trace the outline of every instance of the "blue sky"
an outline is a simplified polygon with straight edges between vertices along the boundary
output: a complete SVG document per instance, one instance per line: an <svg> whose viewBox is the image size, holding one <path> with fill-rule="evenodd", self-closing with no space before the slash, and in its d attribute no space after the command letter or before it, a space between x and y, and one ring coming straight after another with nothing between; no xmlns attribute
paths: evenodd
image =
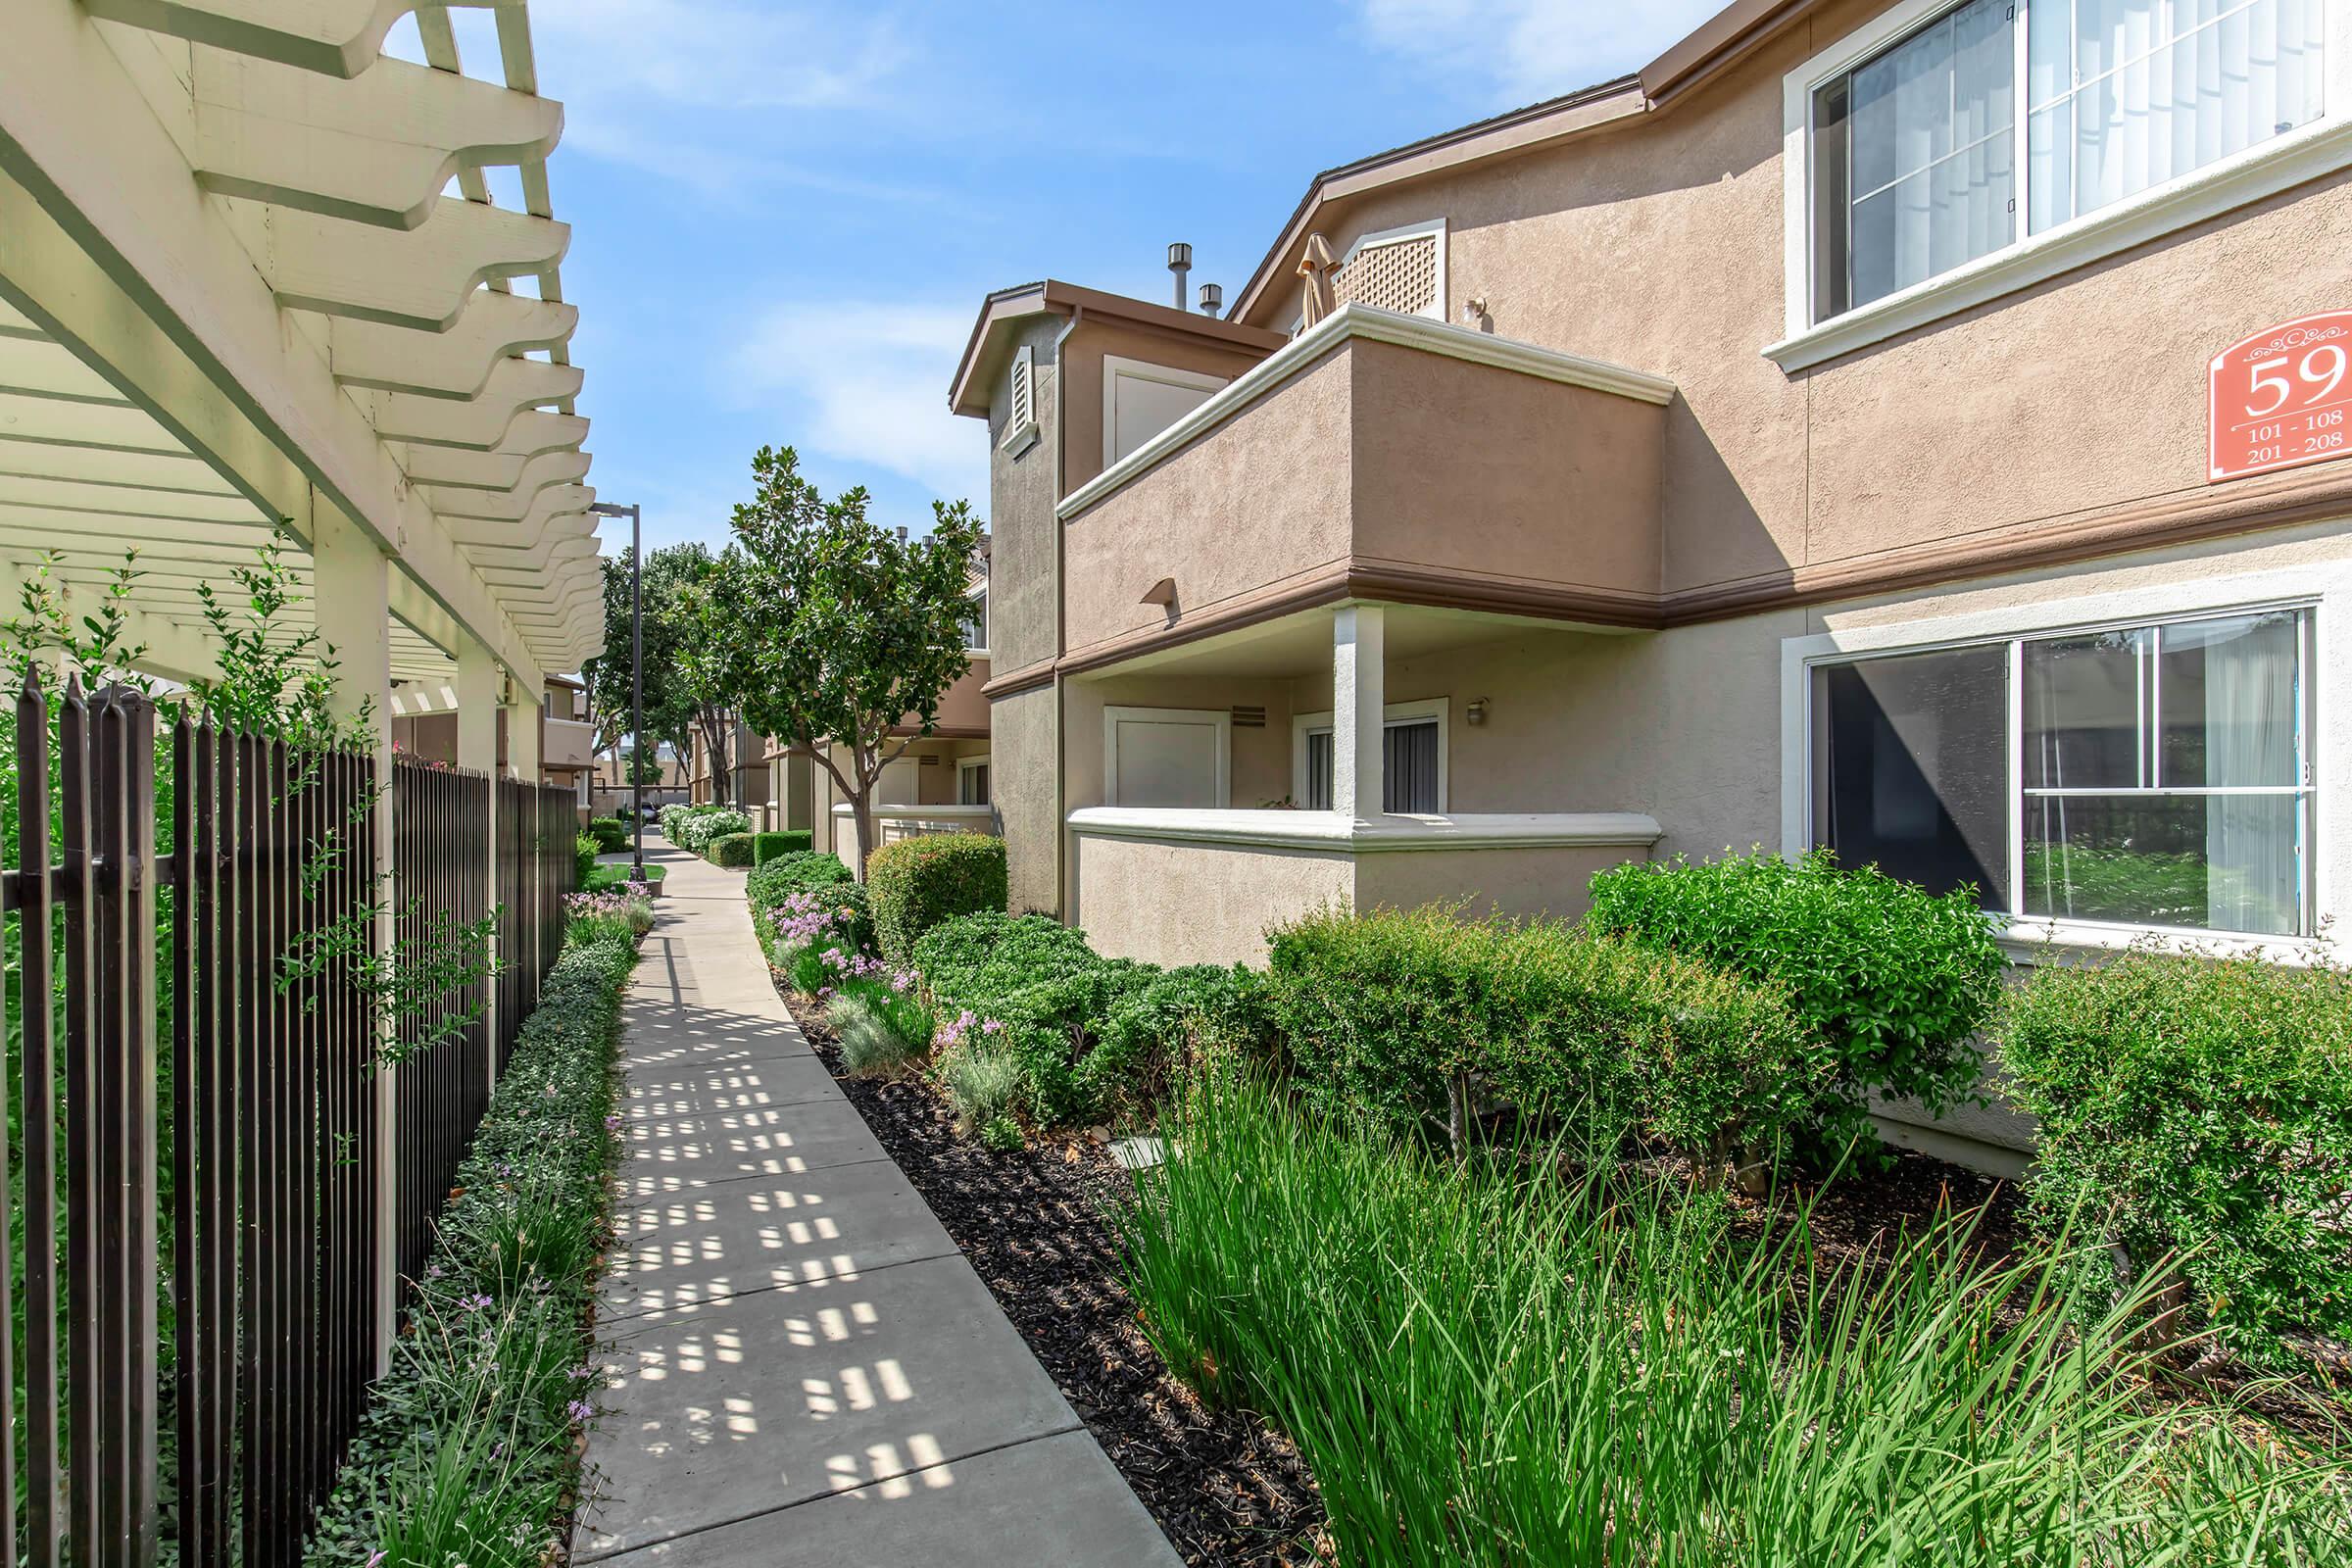
<svg viewBox="0 0 2352 1568"><path fill-rule="evenodd" d="M882 521L926 527L934 496L968 495L985 514L985 441L977 423L945 413L946 387L983 293L1048 275L1158 300L1167 296L1166 242L1194 243L1194 279L1236 292L1318 170L1637 68L1714 9L1719 0L1280 0L1259 7L1094 4L790 5L763 0L538 0L531 10L542 91L566 103L566 139L551 165L556 212L575 228L564 283L583 315L575 342L600 498L645 505L649 544L726 537L729 509L748 494L749 458L761 443L792 444L828 492L863 483ZM485 14L454 11L469 71L495 60Z"/></svg>

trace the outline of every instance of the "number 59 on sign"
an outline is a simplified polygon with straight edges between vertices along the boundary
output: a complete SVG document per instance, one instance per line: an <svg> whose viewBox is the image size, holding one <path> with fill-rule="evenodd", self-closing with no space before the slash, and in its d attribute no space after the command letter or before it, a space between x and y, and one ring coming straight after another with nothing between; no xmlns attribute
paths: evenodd
<svg viewBox="0 0 2352 1568"><path fill-rule="evenodd" d="M2209 367L2209 483L2352 455L2352 310L2305 317L2253 334L2213 358Z"/></svg>

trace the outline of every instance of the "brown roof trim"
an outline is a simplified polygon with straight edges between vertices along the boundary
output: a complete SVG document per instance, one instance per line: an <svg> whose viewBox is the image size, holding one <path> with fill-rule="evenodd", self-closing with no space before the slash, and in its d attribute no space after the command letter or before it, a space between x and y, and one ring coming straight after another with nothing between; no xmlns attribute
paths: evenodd
<svg viewBox="0 0 2352 1568"><path fill-rule="evenodd" d="M988 406L976 387L1000 327L1042 313L1069 317L1079 313L1134 324L1194 340L1203 340L1263 355L1287 342L1286 334L1054 279L994 292L985 298L952 382L949 401L952 414L985 418Z"/></svg>
<svg viewBox="0 0 2352 1568"><path fill-rule="evenodd" d="M1642 90L1654 105L1694 86L1732 65L1815 8L1819 0L1735 0L1647 65L1638 74Z"/></svg>
<svg viewBox="0 0 2352 1568"><path fill-rule="evenodd" d="M2175 492L2055 521L2039 518L1987 533L1655 596L1542 584L1501 582L1409 564L1351 560L1183 618L1175 625L1124 634L1000 677L983 690L993 700L1041 687L1056 676L1085 673L1306 610L1352 600L1409 604L1649 631L2069 564L2352 515L2352 462L2219 486Z"/></svg>

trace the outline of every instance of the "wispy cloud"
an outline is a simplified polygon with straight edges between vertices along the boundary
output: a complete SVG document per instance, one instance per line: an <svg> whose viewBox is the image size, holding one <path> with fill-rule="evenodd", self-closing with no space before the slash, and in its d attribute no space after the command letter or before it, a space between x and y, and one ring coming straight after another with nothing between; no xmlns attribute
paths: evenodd
<svg viewBox="0 0 2352 1568"><path fill-rule="evenodd" d="M1641 5L1604 5L1554 0L1358 0L1364 33L1373 46L1427 65L1442 74L1493 91L1511 103L1539 101L1636 70L1717 10L1722 0L1646 0Z"/></svg>
<svg viewBox="0 0 2352 1568"><path fill-rule="evenodd" d="M988 469L985 438L976 423L948 414L946 392L972 322L967 305L874 300L776 306L755 319L718 370L731 401L779 396L796 406L783 411L800 447L843 462L871 466L915 481L946 499L967 498L986 510Z"/></svg>
<svg viewBox="0 0 2352 1568"><path fill-rule="evenodd" d="M828 109L872 104L913 52L894 18L884 15L818 14L796 7L729 3L725 0L567 0L533 11L534 42L575 94L640 92L705 107Z"/></svg>

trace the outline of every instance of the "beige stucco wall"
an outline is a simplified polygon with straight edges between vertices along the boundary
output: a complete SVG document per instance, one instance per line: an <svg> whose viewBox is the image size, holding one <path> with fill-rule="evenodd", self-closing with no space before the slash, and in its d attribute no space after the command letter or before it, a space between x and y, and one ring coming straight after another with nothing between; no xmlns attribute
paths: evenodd
<svg viewBox="0 0 2352 1568"><path fill-rule="evenodd" d="M1182 338L1131 323L1115 322L1095 318L1081 319L1061 346L1064 390L1062 442L1063 494L1075 489L1102 470L1103 414L1103 360L1113 356L1232 379L1262 359L1259 353L1202 340Z"/></svg>
<svg viewBox="0 0 2352 1568"><path fill-rule="evenodd" d="M1055 423L1060 396L1054 339L1063 319L1048 315L1023 323L1013 344L1030 346L1034 359L1033 395L1040 439L1016 455L1004 447L1009 409L1010 354L992 393L988 438L991 453L990 522L991 655L994 670L1010 671L1051 660L1055 654L1054 556L1059 525L1054 516Z"/></svg>
<svg viewBox="0 0 2352 1568"><path fill-rule="evenodd" d="M1352 901L1354 874L1349 857L1328 853L1169 844L1082 836L1074 839L1073 854L1085 894L1071 913L1100 953L1163 964L1263 962L1264 933L1269 926L1320 907Z"/></svg>
<svg viewBox="0 0 2352 1568"><path fill-rule="evenodd" d="M1646 851L1637 845L1429 852L1387 852L1357 857L1355 903L1359 908L1414 908L1433 904L1468 901L1465 913L1527 917L1578 918L1589 908L1588 885L1594 872L1625 861L1646 859Z"/></svg>
<svg viewBox="0 0 2352 1568"><path fill-rule="evenodd" d="M1993 565L2002 543L2092 511L2173 494L2192 503L2203 493L2207 358L2267 324L2346 304L2352 273L2340 236L2352 230L2352 175L2337 174L1810 369L1787 374L1758 352L1785 336L1783 75L1885 9L1883 0L1824 5L1724 75L1621 128L1324 206L1313 222L1341 255L1361 234L1441 217L1448 222L1446 318L1458 321L1468 298L1484 298L1495 333L1647 369L1678 384L1665 434L1662 578L1668 593L1867 560L1921 541L1968 537L1984 546L1954 571ZM1298 310L1288 258L1250 321L1285 326Z"/></svg>
<svg viewBox="0 0 2352 1568"><path fill-rule="evenodd" d="M999 823L1007 845L1008 902L1012 910L1057 912L1062 906L1056 886L1057 847L1061 831L1055 775L1054 728L1056 692L1052 684L992 703L991 774Z"/></svg>

